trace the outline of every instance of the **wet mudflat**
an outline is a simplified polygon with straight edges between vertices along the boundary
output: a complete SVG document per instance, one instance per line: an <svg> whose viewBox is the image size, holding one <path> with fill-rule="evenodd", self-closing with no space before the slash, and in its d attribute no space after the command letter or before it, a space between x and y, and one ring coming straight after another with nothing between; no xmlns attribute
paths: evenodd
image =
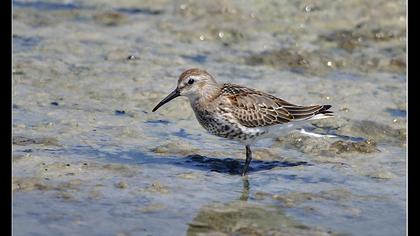
<svg viewBox="0 0 420 236"><path fill-rule="evenodd" d="M32 1L14 0L13 6L13 231L15 235L323 235L404 235L406 228L406 34L405 1L254 1L245 3L241 1ZM272 140L264 140L253 148L254 157L248 178L239 176L245 153L244 146L208 135L199 125L186 99L178 98L154 113L150 110L175 87L178 74L190 67L205 68L219 81L244 85L268 92L297 104L331 104L337 116L332 119L315 121L305 127L306 131L324 135L320 138L296 131Z"/></svg>

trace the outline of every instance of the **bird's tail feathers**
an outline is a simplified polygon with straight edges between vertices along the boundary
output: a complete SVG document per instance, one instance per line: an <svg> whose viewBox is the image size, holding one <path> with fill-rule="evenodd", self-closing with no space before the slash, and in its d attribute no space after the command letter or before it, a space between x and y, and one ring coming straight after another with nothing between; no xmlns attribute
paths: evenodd
<svg viewBox="0 0 420 236"><path fill-rule="evenodd" d="M314 116L309 119L311 120L322 119L327 118L334 117L333 112L334 111L332 111L327 110L331 108L331 105L322 105L322 108L318 111L316 112Z"/></svg>

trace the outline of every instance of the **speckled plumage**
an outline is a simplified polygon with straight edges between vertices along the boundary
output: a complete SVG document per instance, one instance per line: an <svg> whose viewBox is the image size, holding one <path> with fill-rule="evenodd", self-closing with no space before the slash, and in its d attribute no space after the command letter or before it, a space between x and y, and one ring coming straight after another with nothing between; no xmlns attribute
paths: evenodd
<svg viewBox="0 0 420 236"><path fill-rule="evenodd" d="M326 110L331 106L325 105L298 106L273 96L256 90L233 84L226 83L221 86L218 94L210 100L205 101L197 100L191 103L191 105L200 124L208 131L214 135L234 140L239 141L245 144L250 144L269 133L270 126L282 125L287 123L306 120L312 118L318 114L328 114L332 112Z"/></svg>
<svg viewBox="0 0 420 236"><path fill-rule="evenodd" d="M161 106L172 99L178 96L187 96L198 121L208 132L214 135L225 138L238 141L246 145L247 151L247 158L245 167L242 175L246 173L251 157L250 145L260 138L275 134L286 128L293 128L295 124L299 124L309 120L330 117L332 112L327 110L332 106L328 105L317 105L301 106L293 104L269 94L249 88L238 85L227 83L221 84L217 83L211 75L204 70L196 69L190 69L183 72L178 79L178 85L176 89L156 106L153 111L157 110Z"/></svg>

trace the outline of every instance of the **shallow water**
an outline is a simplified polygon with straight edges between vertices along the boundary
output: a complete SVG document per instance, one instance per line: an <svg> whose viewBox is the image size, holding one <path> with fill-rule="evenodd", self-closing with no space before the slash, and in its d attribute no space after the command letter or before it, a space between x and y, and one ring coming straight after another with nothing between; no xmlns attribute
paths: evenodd
<svg viewBox="0 0 420 236"><path fill-rule="evenodd" d="M233 233L244 235L404 235L406 230L406 86L405 1L252 1L245 4L241 1L32 1L14 0L13 5L13 229L14 235L229 235ZM209 135L199 126L186 99L178 98L152 114L151 109L175 87L177 78L182 71L192 66L207 69L219 81L240 84L266 91L297 104L323 103L332 105L337 118L313 122L304 127L307 131L336 137L315 137L296 132L282 135L279 139L262 141L253 147L254 157L248 178L239 176L246 150L241 145Z"/></svg>

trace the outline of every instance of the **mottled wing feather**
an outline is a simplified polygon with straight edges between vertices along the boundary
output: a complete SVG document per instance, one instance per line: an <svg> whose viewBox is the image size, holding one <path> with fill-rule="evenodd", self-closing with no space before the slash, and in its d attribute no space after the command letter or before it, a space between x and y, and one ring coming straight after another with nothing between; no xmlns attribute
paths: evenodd
<svg viewBox="0 0 420 236"><path fill-rule="evenodd" d="M247 127L256 127L267 126L286 123L291 121L293 117L288 110L282 107L285 105L293 106L294 105L268 94L252 89L232 84L224 84L222 91L223 95L229 98L231 105L231 114L237 119L239 123Z"/></svg>
<svg viewBox="0 0 420 236"><path fill-rule="evenodd" d="M232 84L225 84L222 88L222 95L228 98L231 104L230 111L233 116L237 119L239 123L247 127L259 127L268 126L287 123L294 120L307 119L314 116L318 112L324 108L320 105L306 106L298 106L276 97L256 90Z"/></svg>

